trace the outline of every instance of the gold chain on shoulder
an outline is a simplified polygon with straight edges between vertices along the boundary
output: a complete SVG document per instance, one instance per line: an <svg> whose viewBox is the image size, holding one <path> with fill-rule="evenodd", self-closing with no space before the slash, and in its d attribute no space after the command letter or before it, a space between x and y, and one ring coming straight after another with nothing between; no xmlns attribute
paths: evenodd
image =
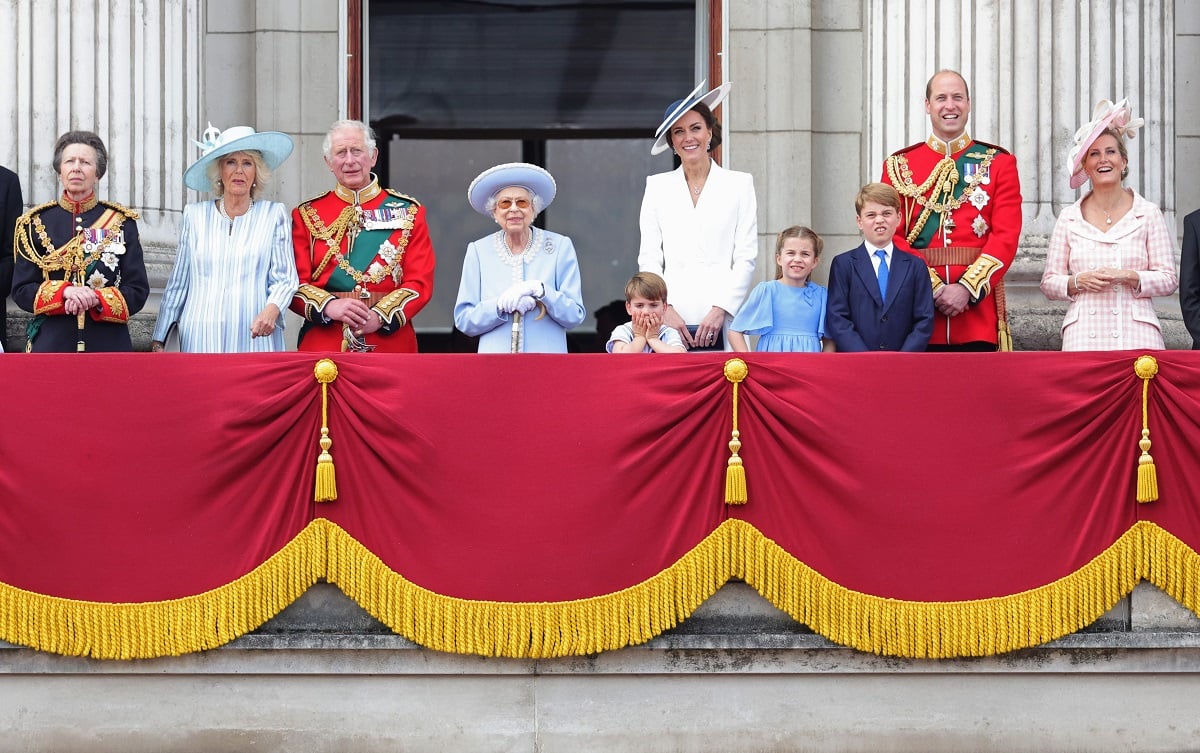
<svg viewBox="0 0 1200 753"><path fill-rule="evenodd" d="M885 165L889 179L901 196L914 201L923 208L906 238L910 244L918 237L933 211L944 217L961 207L975 190L981 178L987 174L991 163L998 150L990 147L979 163L979 169L970 177L961 196L955 198L954 191L960 178L956 163L949 157L944 157L937 163L927 179L919 185L913 185L912 171L904 154L888 156Z"/></svg>
<svg viewBox="0 0 1200 753"><path fill-rule="evenodd" d="M309 233L314 239L325 242L327 247L325 254L312 274L313 279L318 279L325 268L338 252L346 234L357 222L358 217L356 208L352 205L345 206L331 225L327 226L309 201L299 207L301 217Z"/></svg>
<svg viewBox="0 0 1200 753"><path fill-rule="evenodd" d="M87 267L101 257L120 231L126 217L120 217L106 227L108 231L91 253L85 253L82 233L78 233L62 246L55 248L36 208L18 220L16 235L19 242L17 251L24 258L39 267L45 273L63 271L65 280L76 274L79 278L77 282L82 282L82 276ZM32 241L35 233L44 253L35 247Z"/></svg>

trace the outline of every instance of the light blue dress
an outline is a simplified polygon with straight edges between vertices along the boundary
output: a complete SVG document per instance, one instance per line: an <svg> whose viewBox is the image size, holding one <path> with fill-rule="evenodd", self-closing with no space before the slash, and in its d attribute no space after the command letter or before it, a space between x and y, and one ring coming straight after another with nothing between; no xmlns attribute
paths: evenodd
<svg viewBox="0 0 1200 753"><path fill-rule="evenodd" d="M532 227L531 243L521 255L514 255L504 246L502 230L468 244L454 314L455 326L467 335L480 337L478 353L511 353L513 338L512 316L497 312L497 298L514 283L527 280L539 280L545 284L545 313L539 320L540 308L522 316L517 330L518 350L524 352L567 353L566 331L580 325L586 317L576 252L569 237Z"/></svg>
<svg viewBox="0 0 1200 753"><path fill-rule="evenodd" d="M178 324L181 351L211 353L284 351L284 314L298 285L288 212L283 203L255 200L247 213L230 221L219 212L215 201L196 202L185 207L177 258L162 300L153 339L163 343L172 327ZM252 339L251 323L268 303L277 304L281 313L272 335Z"/></svg>
<svg viewBox="0 0 1200 753"><path fill-rule="evenodd" d="M759 336L755 349L759 352L820 352L822 347L821 339L824 335L827 299L827 289L810 281L804 287L793 287L776 280L761 283L755 287L730 326L730 330Z"/></svg>

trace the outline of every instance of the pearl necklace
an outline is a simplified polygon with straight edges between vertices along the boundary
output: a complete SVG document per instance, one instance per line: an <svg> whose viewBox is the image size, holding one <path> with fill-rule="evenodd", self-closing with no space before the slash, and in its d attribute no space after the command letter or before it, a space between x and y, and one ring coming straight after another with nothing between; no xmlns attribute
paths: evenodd
<svg viewBox="0 0 1200 753"><path fill-rule="evenodd" d="M523 270L524 264L531 260L536 253L538 228L531 228L530 237L521 254L514 254L509 246L506 233L501 229L494 237L494 247L501 261L511 268L513 282L523 281Z"/></svg>

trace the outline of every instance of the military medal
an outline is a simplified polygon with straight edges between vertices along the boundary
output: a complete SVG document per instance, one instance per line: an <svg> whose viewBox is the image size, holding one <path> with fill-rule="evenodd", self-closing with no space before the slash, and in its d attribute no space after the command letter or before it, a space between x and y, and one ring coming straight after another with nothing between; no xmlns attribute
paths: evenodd
<svg viewBox="0 0 1200 753"><path fill-rule="evenodd" d="M988 232L989 228L988 224L981 214L976 217L976 218L972 224L972 228L977 237L983 237Z"/></svg>
<svg viewBox="0 0 1200 753"><path fill-rule="evenodd" d="M982 210L984 206L986 206L990 199L990 197L982 188L976 187L969 197L969 202L978 210Z"/></svg>

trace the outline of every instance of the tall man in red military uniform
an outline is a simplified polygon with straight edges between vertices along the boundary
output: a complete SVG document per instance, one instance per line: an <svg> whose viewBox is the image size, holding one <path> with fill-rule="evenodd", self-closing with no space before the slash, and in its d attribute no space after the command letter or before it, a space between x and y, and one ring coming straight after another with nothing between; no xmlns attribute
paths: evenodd
<svg viewBox="0 0 1200 753"><path fill-rule="evenodd" d="M336 188L301 204L292 213L292 236L300 284L290 308L305 318L300 334L299 351L346 351L417 352L417 340L410 320L431 300L435 258L425 219L425 210L415 198L381 187L372 171L378 156L373 131L361 121L344 120L333 124L326 136L323 148L325 161L336 178Z"/></svg>
<svg viewBox="0 0 1200 753"><path fill-rule="evenodd" d="M1004 148L972 139L966 131L971 102L967 85L961 74L946 69L935 74L927 83L925 105L933 131L927 140L896 152L885 160L882 179L900 192L902 221L895 237L901 247L909 247L926 261L934 291L935 323L928 350L1012 350L1004 300L1003 277L1014 261L1022 229L1022 202L1016 159Z"/></svg>

